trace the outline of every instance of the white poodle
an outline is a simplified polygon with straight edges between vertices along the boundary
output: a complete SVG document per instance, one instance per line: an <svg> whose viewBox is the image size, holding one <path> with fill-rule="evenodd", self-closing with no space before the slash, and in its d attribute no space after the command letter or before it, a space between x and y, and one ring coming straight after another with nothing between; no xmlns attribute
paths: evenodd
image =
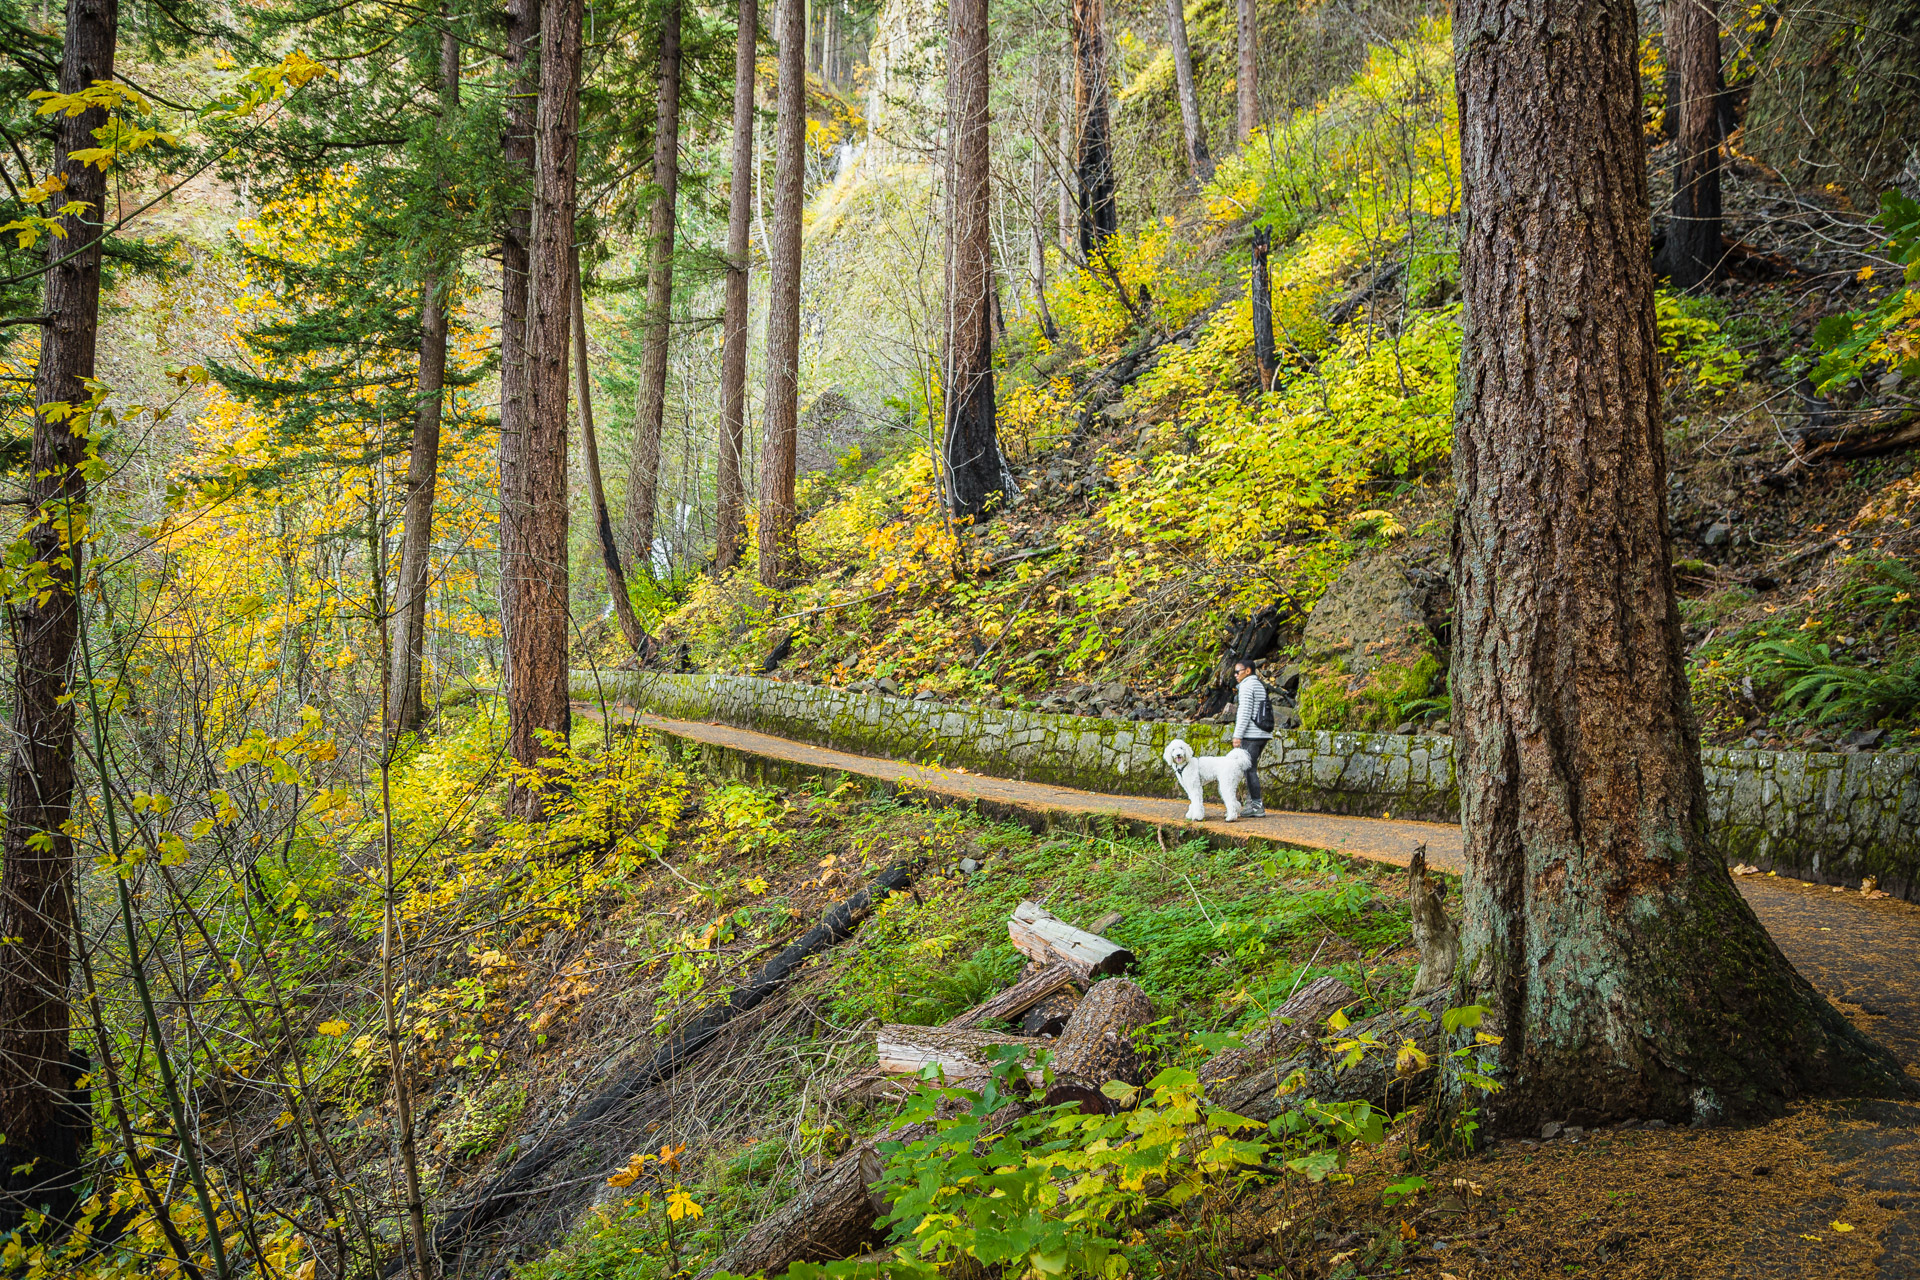
<svg viewBox="0 0 1920 1280"><path fill-rule="evenodd" d="M1206 782L1215 782L1225 809L1225 821L1235 822L1242 812L1239 793L1243 779L1252 766L1251 757L1243 749L1235 748L1224 756L1196 757L1191 746L1183 740L1177 739L1169 743L1164 753L1164 759L1191 801L1185 817L1192 822L1205 819L1203 789Z"/></svg>

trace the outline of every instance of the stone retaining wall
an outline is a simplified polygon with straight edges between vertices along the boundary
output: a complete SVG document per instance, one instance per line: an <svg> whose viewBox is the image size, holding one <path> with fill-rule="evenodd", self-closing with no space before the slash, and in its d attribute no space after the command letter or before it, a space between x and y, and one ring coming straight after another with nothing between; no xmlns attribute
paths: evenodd
<svg viewBox="0 0 1920 1280"><path fill-rule="evenodd" d="M1227 747L1225 727L1107 719L943 704L753 677L620 672L575 676L574 696L589 700L605 695L673 718L717 722L860 754L963 767L971 771L1108 793L1176 797L1181 794L1161 756L1168 741L1183 737L1202 755ZM1876 875L1883 890L1911 899L1920 898L1920 753L1837 755L1707 748L1703 753L1713 830L1728 859L1820 882L1856 883L1865 875ZM1458 802L1450 737L1297 731L1278 735L1261 762L1267 804L1278 809L1457 822Z"/></svg>

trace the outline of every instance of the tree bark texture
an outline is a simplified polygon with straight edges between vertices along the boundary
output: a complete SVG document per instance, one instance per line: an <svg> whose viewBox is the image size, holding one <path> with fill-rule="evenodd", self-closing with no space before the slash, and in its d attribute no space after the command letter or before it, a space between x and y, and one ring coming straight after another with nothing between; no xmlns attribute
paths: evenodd
<svg viewBox="0 0 1920 1280"><path fill-rule="evenodd" d="M761 457L758 529L759 579L763 586L776 589L790 579L796 568L794 487L797 449L800 274L804 170L805 92L805 13L803 0L777 0L780 22L774 218L769 249L769 302L766 353L767 377Z"/></svg>
<svg viewBox="0 0 1920 1280"><path fill-rule="evenodd" d="M1043 333L1051 341L1057 341L1058 331L1052 318L1045 294L1046 276L1044 209L1047 203L1047 170L1040 126L1045 117L1048 69L1044 60L1035 59L1034 112L1035 130L1032 140L1033 152L1030 170L1030 213L1028 245L1028 268L1029 286L1033 291Z"/></svg>
<svg viewBox="0 0 1920 1280"><path fill-rule="evenodd" d="M1258 123L1257 70L1257 27L1254 0L1237 0L1237 44L1238 58L1236 82L1238 141L1243 146L1249 141Z"/></svg>
<svg viewBox="0 0 1920 1280"><path fill-rule="evenodd" d="M403 518L403 540L395 611L398 625L390 675L388 723L393 736L418 730L425 718L422 686L427 598L429 593L434 505L440 447L449 331L448 298L454 283L450 264L444 264L422 280L422 335L419 360L416 415L410 445ZM443 33L439 91L443 117L450 127L459 104L460 48L457 37L450 31Z"/></svg>
<svg viewBox="0 0 1920 1280"><path fill-rule="evenodd" d="M498 458L500 492L499 545L500 558L499 603L503 650L502 683L510 693L514 677L512 625L517 608L512 590L519 569L517 543L525 517L525 451L529 412L527 384L526 328L531 232L531 191L534 157L534 118L539 86L538 41L540 26L540 0L507 0L506 57L508 79L512 87L502 142L504 165L516 180L525 184L527 194L508 207L501 238L501 315L500 430Z"/></svg>
<svg viewBox="0 0 1920 1280"><path fill-rule="evenodd" d="M0 1116L0 1233L19 1227L24 1211L47 1207L61 1220L70 1212L89 1119L70 1102L77 1072L69 1052L71 956L74 943L73 846L64 826L71 816L75 775L75 660L81 620L76 592L87 529L87 418L50 416L53 405L82 406L90 395L83 382L95 375L106 176L97 166L70 161L71 152L96 145L93 132L109 123L106 111L95 108L74 116L52 116L55 147L51 172L69 179L60 202L84 202L84 211L60 218L66 236L49 238L41 342L35 378L32 464L23 486L34 513L26 537L33 559L47 568L46 588L9 607L16 671L5 827L0 846ZM58 88L69 94L113 77L117 38L118 0L69 0Z"/></svg>
<svg viewBox="0 0 1920 1280"><path fill-rule="evenodd" d="M1069 31L1069 48L1060 65L1060 88L1057 126L1058 206L1055 231L1056 242L1064 252L1077 226L1077 186L1074 167L1077 148L1079 114L1074 94L1077 61L1074 55L1075 42Z"/></svg>
<svg viewBox="0 0 1920 1280"><path fill-rule="evenodd" d="M726 274L724 286L723 337L720 384L721 416L717 469L716 570L724 572L739 562L744 524L743 448L745 439L747 340L749 293L751 191L754 151L754 94L757 45L758 0L740 0L738 6Z"/></svg>
<svg viewBox="0 0 1920 1280"><path fill-rule="evenodd" d="M1359 998L1343 981L1332 977L1322 977L1305 984L1269 1015L1240 1036L1241 1046L1229 1048L1208 1059L1198 1072L1203 1088L1241 1078L1278 1058L1286 1057L1322 1033L1326 1017Z"/></svg>
<svg viewBox="0 0 1920 1280"><path fill-rule="evenodd" d="M991 514L990 500L1003 492L1003 469L995 428L995 383L992 365L994 276L990 221L988 107L988 0L950 0L947 87L948 179L945 314L944 450L951 512L978 519Z"/></svg>
<svg viewBox="0 0 1920 1280"><path fill-rule="evenodd" d="M536 156L526 336L529 412L524 454L524 524L518 536L513 590L517 611L510 629L513 677L509 693L509 750L516 761L530 768L553 749L541 740L541 731L565 737L570 727L568 651L570 637L568 535L568 352L572 315L572 247L576 209L577 131L583 0L548 0L541 13L540 88L535 121ZM509 802L512 812L538 813L538 792L517 786Z"/></svg>
<svg viewBox="0 0 1920 1280"><path fill-rule="evenodd" d="M1463 962L1492 1012L1504 1089L1479 1104L1492 1133L1526 1130L1546 1119L1682 1118L1767 1111L1783 1098L1821 1085L1897 1084L1898 1067L1850 1026L1792 969L1742 900L1706 834L1706 802L1672 578L1634 13L1629 0L1468 0L1454 25L1462 133L1464 342L1455 442L1453 707L1467 857Z"/></svg>
<svg viewBox="0 0 1920 1280"><path fill-rule="evenodd" d="M1138 985L1121 977L1093 983L1058 1036L1051 1064L1056 1076L1046 1095L1047 1106L1077 1100L1084 1112L1111 1111L1114 1105L1100 1090L1105 1083L1116 1080L1135 1085L1142 1083L1142 1057L1133 1042L1133 1032L1154 1020L1151 1002Z"/></svg>
<svg viewBox="0 0 1920 1280"><path fill-rule="evenodd" d="M1117 229L1117 208L1111 152L1111 112L1104 23L1104 0L1072 0L1071 9L1075 54L1074 102L1078 131L1075 171L1078 212L1077 244L1083 259L1091 256Z"/></svg>
<svg viewBox="0 0 1920 1280"><path fill-rule="evenodd" d="M1076 984L1084 985L1085 981L1072 965L1062 959L1037 967L1011 987L945 1024L949 1028L969 1028L1016 1017L1053 996L1074 990Z"/></svg>
<svg viewBox="0 0 1920 1280"><path fill-rule="evenodd" d="M575 384L581 422L583 453L587 473L591 510L612 605L624 638L643 664L651 657L652 641L639 625L631 601L608 509L595 429L587 353L583 285L577 249L572 261L572 307Z"/></svg>
<svg viewBox="0 0 1920 1280"><path fill-rule="evenodd" d="M1668 57L1677 64L1679 100L1668 105L1670 113L1676 112L1674 196L1661 266L1677 289L1693 289L1713 275L1721 260L1720 123L1720 24L1717 0L1670 0L1665 7Z"/></svg>
<svg viewBox="0 0 1920 1280"><path fill-rule="evenodd" d="M652 169L654 197L650 216L646 330L628 485L626 529L629 560L639 573L652 574L654 533L671 327L673 255L676 230L679 116L682 72L681 32L682 0L667 0L662 4L655 139Z"/></svg>
<svg viewBox="0 0 1920 1280"><path fill-rule="evenodd" d="M1269 228L1255 228L1252 235L1249 291L1254 342L1254 354L1262 391L1271 391L1278 367L1272 311L1269 258L1271 232Z"/></svg>
<svg viewBox="0 0 1920 1280"><path fill-rule="evenodd" d="M1008 922L1009 939L1015 948L1037 964L1046 965L1063 964L1070 968L1081 983L1127 972L1133 968L1136 959L1130 950L1101 936L1073 927L1031 901L1021 901L1014 910Z"/></svg>
<svg viewBox="0 0 1920 1280"><path fill-rule="evenodd" d="M1187 152L1194 181L1202 185L1211 182L1216 169L1208 149L1196 91L1185 17L1185 0L1166 0L1170 41L1175 72L1177 94Z"/></svg>

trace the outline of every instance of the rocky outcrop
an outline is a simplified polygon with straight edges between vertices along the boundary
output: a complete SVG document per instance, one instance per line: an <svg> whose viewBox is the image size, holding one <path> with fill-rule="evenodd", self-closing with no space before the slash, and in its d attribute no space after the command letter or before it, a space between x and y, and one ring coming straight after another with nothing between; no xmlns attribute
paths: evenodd
<svg viewBox="0 0 1920 1280"><path fill-rule="evenodd" d="M1333 665L1352 676L1363 676L1384 665L1407 668L1437 650L1436 638L1429 626L1425 584L1417 584L1403 560L1383 551L1357 557L1335 581L1314 607L1304 631L1303 658L1312 665Z"/></svg>

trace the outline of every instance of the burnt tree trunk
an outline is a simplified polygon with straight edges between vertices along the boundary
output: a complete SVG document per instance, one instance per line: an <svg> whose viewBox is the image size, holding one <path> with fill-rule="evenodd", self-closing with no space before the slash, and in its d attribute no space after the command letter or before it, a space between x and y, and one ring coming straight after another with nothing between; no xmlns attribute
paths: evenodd
<svg viewBox="0 0 1920 1280"><path fill-rule="evenodd" d="M1003 492L1003 469L995 427L995 385L992 364L994 279L990 223L988 123L988 0L950 0L947 89L948 170L945 323L944 444L949 509L957 515L979 518L992 514L992 499Z"/></svg>
<svg viewBox="0 0 1920 1280"><path fill-rule="evenodd" d="M418 402L410 446L403 519L402 551L395 610L398 626L390 676L388 723L391 736L416 731L425 719L422 686L427 596L429 591L434 507L440 447L449 328L448 299L453 289L453 265L448 262L422 280L422 334L418 371ZM457 37L449 30L442 35L439 93L444 126L450 130L459 105L460 49Z"/></svg>
<svg viewBox="0 0 1920 1280"><path fill-rule="evenodd" d="M516 612L515 577L521 570L518 543L525 516L525 452L529 413L527 382L526 326L531 232L531 205L517 200L507 211L501 237L501 354L498 464L500 492L499 531L500 572L498 593L503 655L502 681L509 694L514 682L512 623ZM501 148L506 169L531 192L534 155L534 116L539 84L538 45L541 0L506 0L506 70L511 87Z"/></svg>
<svg viewBox="0 0 1920 1280"><path fill-rule="evenodd" d="M1677 66L1678 102L1670 104L1670 112L1677 111L1674 146L1676 157L1673 202L1660 266L1677 289L1693 289L1713 275L1721 260L1721 204L1719 151L1721 143L1720 23L1717 0L1669 0L1665 10L1668 56Z"/></svg>
<svg viewBox="0 0 1920 1280"><path fill-rule="evenodd" d="M629 475L625 522L629 563L641 574L652 574L655 515L671 329L673 255L675 239L678 172L678 139L682 68L681 43L682 0L665 0L662 9L652 179L654 191L649 230L649 259L645 320L646 330Z"/></svg>
<svg viewBox="0 0 1920 1280"><path fill-rule="evenodd" d="M1269 259L1271 231L1263 227L1253 231L1251 250L1250 293L1255 358L1262 391L1271 391L1277 368L1277 360L1272 311Z"/></svg>
<svg viewBox="0 0 1920 1280"><path fill-rule="evenodd" d="M1104 0L1072 0L1071 10L1075 60L1074 102L1078 126L1077 150L1074 164L1078 205L1077 243L1082 259L1089 259L1117 229L1117 209L1111 151L1111 114L1104 27Z"/></svg>
<svg viewBox="0 0 1920 1280"><path fill-rule="evenodd" d="M583 0L548 0L540 16L540 86L535 119L536 155L526 337L529 413L523 458L524 523L517 539L513 594L516 610L509 632L512 648L508 743L513 759L530 768L552 752L541 731L564 738L569 733L568 392L568 359L572 298L572 246L575 216L579 85ZM538 814L538 792L516 784L509 801L510 812Z"/></svg>
<svg viewBox="0 0 1920 1280"><path fill-rule="evenodd" d="M752 209L751 177L754 152L754 94L757 45L758 0L740 0L738 5L726 273L724 290L720 441L717 467L716 572L731 569L739 560L744 524L743 452L746 415L746 372L750 253L749 228Z"/></svg>
<svg viewBox="0 0 1920 1280"><path fill-rule="evenodd" d="M1200 185L1212 182L1215 166L1208 149L1198 103L1184 11L1186 0L1166 0L1170 40L1176 79L1176 87L1184 138L1193 178Z"/></svg>
<svg viewBox="0 0 1920 1280"><path fill-rule="evenodd" d="M798 563L794 543L795 504L794 487L797 449L799 318L804 167L806 21L804 0L777 0L779 34L774 202L774 221L769 244L769 298L766 351L767 379L760 470L758 534L758 577L763 586L776 589L790 579Z"/></svg>
<svg viewBox="0 0 1920 1280"><path fill-rule="evenodd" d="M1464 341L1455 442L1453 704L1467 861L1463 961L1498 1033L1502 1092L1478 1099L1490 1133L1526 1131L1546 1119L1684 1118L1769 1111L1787 1097L1820 1087L1901 1088L1897 1065L1844 1021L1792 968L1746 906L1707 837L1705 790L1690 702L1671 564L1634 9L1629 0L1470 0L1455 23L1462 138Z"/></svg>
<svg viewBox="0 0 1920 1280"><path fill-rule="evenodd" d="M1238 54L1236 84L1238 140L1242 146L1249 141L1258 123L1257 74L1257 30L1254 0L1237 0L1237 50Z"/></svg>
<svg viewBox="0 0 1920 1280"><path fill-rule="evenodd" d="M1142 1083L1142 1057L1133 1042L1133 1032L1153 1021L1152 1004L1143 991L1129 979L1114 978L1092 984L1059 1035L1051 1063L1056 1078L1046 1093L1047 1106L1075 1100L1085 1112L1112 1111L1115 1104L1101 1092L1102 1085L1115 1080L1134 1085Z"/></svg>
<svg viewBox="0 0 1920 1280"><path fill-rule="evenodd" d="M572 258L572 309L575 385L581 425L583 457L587 474L591 512L612 606L623 635L643 665L652 655L653 641L641 628L634 612L608 509L594 421L590 379L587 364L587 340L585 324L583 282L577 249Z"/></svg>
<svg viewBox="0 0 1920 1280"><path fill-rule="evenodd" d="M89 1120L69 1102L76 1075L69 1051L71 956L74 943L73 848L67 829L75 783L75 659L81 621L76 591L85 537L90 416L83 412L95 366L107 181L100 167L70 160L72 152L95 146L94 132L109 123L106 110L52 116L55 149L50 172L68 179L60 203L81 202L82 210L59 218L65 236L48 238L42 335L34 385L32 463L22 485L32 513L26 536L33 562L46 570L44 589L25 593L8 607L16 671L5 827L0 846L0 1098L0 1233L20 1226L24 1212L44 1206L63 1221L71 1210ZM113 78L117 38L118 0L69 0L58 88L72 94ZM71 406L70 417L51 412L55 406Z"/></svg>

